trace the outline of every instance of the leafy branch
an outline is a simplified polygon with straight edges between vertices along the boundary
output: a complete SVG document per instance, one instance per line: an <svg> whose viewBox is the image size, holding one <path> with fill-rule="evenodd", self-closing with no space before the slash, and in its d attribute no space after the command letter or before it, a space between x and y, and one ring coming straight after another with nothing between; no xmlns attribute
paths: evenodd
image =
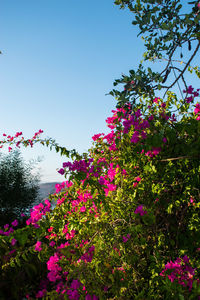
<svg viewBox="0 0 200 300"><path fill-rule="evenodd" d="M124 90L120 91L114 89L109 93L116 97L118 102L118 107L130 101L134 104L138 97L143 96L153 98L156 90L165 89L164 96L168 90L172 88L181 80L187 90L188 85L184 77L184 75L193 59L198 53L200 45L200 6L197 0L188 2L192 7L190 12L183 13L184 9L180 0L173 1L169 0L121 0L116 0L115 4L120 6L121 9L127 8L133 13L134 19L132 24L138 26L140 30L138 35L142 35L142 38L147 51L143 55L145 61L153 62L157 60L162 60L167 62L163 69L159 72L155 72L149 67L145 69L143 64L141 63L136 71L131 69L128 75L122 75L122 77L114 82L114 86L121 84L124 86ZM190 57L184 64L183 68L173 64L178 63L177 56L181 48L181 59L183 56L182 50L184 46L184 52L187 51L186 46L190 52L194 46L195 49ZM178 70L179 74L175 75ZM163 85L166 82L170 83Z"/></svg>

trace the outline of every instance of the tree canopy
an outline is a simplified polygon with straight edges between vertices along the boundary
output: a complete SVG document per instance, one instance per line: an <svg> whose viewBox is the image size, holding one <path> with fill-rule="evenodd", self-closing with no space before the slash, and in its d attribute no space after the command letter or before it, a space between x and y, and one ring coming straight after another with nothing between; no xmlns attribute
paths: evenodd
<svg viewBox="0 0 200 300"><path fill-rule="evenodd" d="M115 4L119 5L121 9L128 8L133 14L134 19L132 24L139 27L139 36L142 36L146 50L143 55L143 62L148 62L147 69L142 62L137 70L130 70L129 75L123 75L122 78L115 81L113 85L124 84L124 91L113 90L110 94L116 96L118 101L119 105L123 104L130 100L134 102L139 96L150 96L152 99L155 95L155 91L160 90L167 92L177 83L181 93L180 82L181 80L186 91L189 84L185 80L184 76L187 71L194 71L200 79L200 71L198 66L192 67L191 63L194 57L199 53L200 41L200 5L199 1L161 0L136 0L116 0ZM159 71L153 70L150 66L150 62L154 62L158 60L161 61L163 68ZM188 4L189 8L185 6Z"/></svg>
<svg viewBox="0 0 200 300"><path fill-rule="evenodd" d="M29 210L38 196L39 184L39 175L32 175L31 170L34 167L29 164L24 162L19 151L14 151L7 155L1 154L0 159L0 225L7 223L9 223L19 216L22 213L29 213Z"/></svg>

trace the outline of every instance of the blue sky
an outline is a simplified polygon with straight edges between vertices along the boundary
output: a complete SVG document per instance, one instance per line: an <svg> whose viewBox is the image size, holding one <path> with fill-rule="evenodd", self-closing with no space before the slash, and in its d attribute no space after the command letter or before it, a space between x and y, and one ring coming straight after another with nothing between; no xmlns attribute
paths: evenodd
<svg viewBox="0 0 200 300"><path fill-rule="evenodd" d="M144 49L141 39L137 37L138 29L131 25L132 17L128 10L121 10L113 4L114 0L103 0L99 1L89 0L78 0L74 1L62 0L36 0L32 1L22 0L2 0L0 4L0 48L3 53L0 57L0 76L1 90L0 94L1 112L0 124L1 134L5 132L13 135L17 131L22 131L25 137L32 137L34 133L40 129L44 130L43 136L55 138L58 143L69 149L75 148L80 152L86 151L91 145L91 138L94 134L106 131L105 119L110 115L110 111L115 107L116 101L110 96L105 96L113 87L113 81L124 73L128 73L129 69L136 68L141 60ZM43 160L40 164L41 181L62 181L63 177L57 173L56 169L61 167L64 158L44 147L38 145L31 149L21 150L25 159L36 158L43 155Z"/></svg>

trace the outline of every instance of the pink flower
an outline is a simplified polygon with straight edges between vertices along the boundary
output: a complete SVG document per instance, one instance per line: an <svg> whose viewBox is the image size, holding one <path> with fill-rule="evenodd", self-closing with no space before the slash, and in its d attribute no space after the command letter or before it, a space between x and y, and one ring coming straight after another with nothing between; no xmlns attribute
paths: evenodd
<svg viewBox="0 0 200 300"><path fill-rule="evenodd" d="M102 133L101 134L97 134L92 137L93 141L95 141L99 139L101 137Z"/></svg>
<svg viewBox="0 0 200 300"><path fill-rule="evenodd" d="M117 170L113 169L113 163L110 164L110 169L108 169L108 173L107 173L110 180L113 181L115 177L116 173L116 171Z"/></svg>
<svg viewBox="0 0 200 300"><path fill-rule="evenodd" d="M52 232L54 228L52 226L48 228L48 232Z"/></svg>
<svg viewBox="0 0 200 300"><path fill-rule="evenodd" d="M157 97L155 99L154 97L153 103L158 103L158 100L161 98Z"/></svg>
<svg viewBox="0 0 200 300"><path fill-rule="evenodd" d="M107 188L104 189L106 196L108 196L109 191L115 191L117 186L113 184L107 184Z"/></svg>
<svg viewBox="0 0 200 300"><path fill-rule="evenodd" d="M200 112L200 103L197 103L196 106L195 110L194 108L194 113L197 114Z"/></svg>
<svg viewBox="0 0 200 300"><path fill-rule="evenodd" d="M122 170L122 175L124 175L124 177L127 173L125 169Z"/></svg>
<svg viewBox="0 0 200 300"><path fill-rule="evenodd" d="M165 269L160 273L160 276L165 277L167 276L172 283L175 280L177 280L179 284L185 287L188 286L189 290L193 289L192 288L194 275L195 275L195 269L193 269L190 265L189 257L185 256L182 258L177 258L175 262L170 261L165 265ZM169 273L165 275L165 272L169 270L171 270L171 271L170 275Z"/></svg>
<svg viewBox="0 0 200 300"><path fill-rule="evenodd" d="M161 149L160 147L156 148L153 148L153 151L152 152L154 156L158 155L160 153Z"/></svg>
<svg viewBox="0 0 200 300"><path fill-rule="evenodd" d="M55 242L53 241L52 241L48 244L52 247L56 246L55 245Z"/></svg>
<svg viewBox="0 0 200 300"><path fill-rule="evenodd" d="M55 253L54 256L51 256L48 261L47 264L47 269L50 270L50 271L59 269L60 267L57 266L57 262L59 262L59 258L57 253Z"/></svg>
<svg viewBox="0 0 200 300"><path fill-rule="evenodd" d="M42 243L40 241L36 241L38 242L35 244L35 251L39 251L40 252L42 250L41 245Z"/></svg>
<svg viewBox="0 0 200 300"><path fill-rule="evenodd" d="M86 211L86 207L85 206L81 206L83 207L80 207L80 212L85 212Z"/></svg>
<svg viewBox="0 0 200 300"><path fill-rule="evenodd" d="M140 183L141 179L140 177L136 177L135 179L138 183L139 181Z"/></svg>
<svg viewBox="0 0 200 300"><path fill-rule="evenodd" d="M63 198L57 200L57 205L61 205L65 200L65 197L61 197Z"/></svg>

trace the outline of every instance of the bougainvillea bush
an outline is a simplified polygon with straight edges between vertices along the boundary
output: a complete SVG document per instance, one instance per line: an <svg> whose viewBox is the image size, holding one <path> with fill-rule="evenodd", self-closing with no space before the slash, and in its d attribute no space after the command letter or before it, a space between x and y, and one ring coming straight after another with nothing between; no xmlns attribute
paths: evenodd
<svg viewBox="0 0 200 300"><path fill-rule="evenodd" d="M200 299L200 223L199 219L200 203L200 134L200 112L199 93L190 86L186 91L186 99L178 101L176 95L169 91L165 101L158 97L150 100L141 97L139 102L133 107L129 104L112 111L113 115L106 120L109 130L107 134L100 133L93 136L93 147L79 159L64 162L59 171L63 178L63 183L56 185L54 194L32 209L24 227L18 228L18 220L13 220L12 224L6 224L0 231L1 274L0 279L0 299L125 299Z"/></svg>

